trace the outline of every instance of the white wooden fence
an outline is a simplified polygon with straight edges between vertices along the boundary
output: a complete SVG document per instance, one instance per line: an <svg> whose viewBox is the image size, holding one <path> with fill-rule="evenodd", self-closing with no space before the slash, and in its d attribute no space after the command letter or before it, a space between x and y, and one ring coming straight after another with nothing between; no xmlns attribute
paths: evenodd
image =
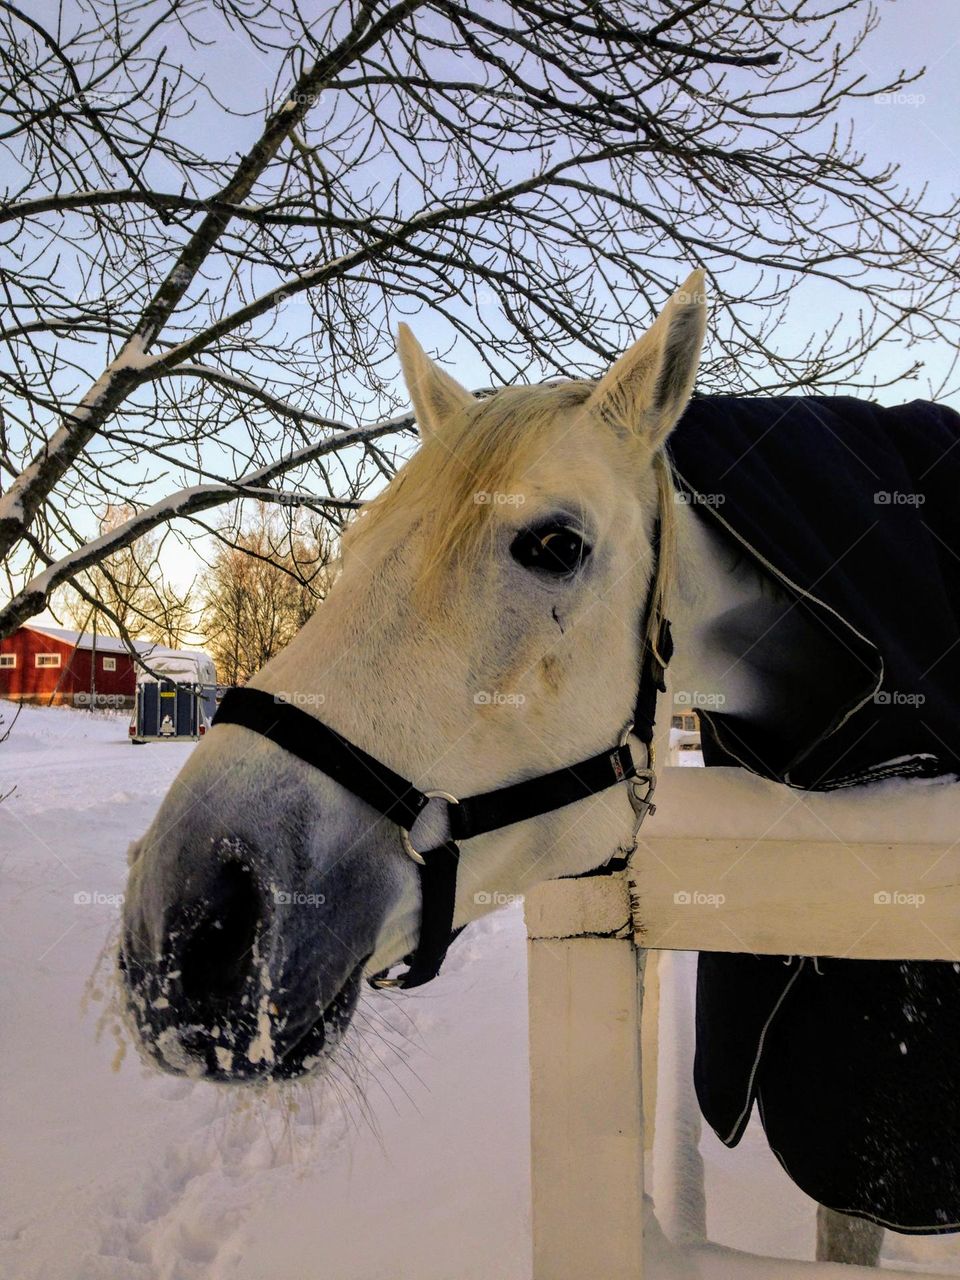
<svg viewBox="0 0 960 1280"><path fill-rule="evenodd" d="M653 1116L649 1107L645 1132L642 1080L656 1078L643 1059L655 1053L655 1019L643 1019L645 950L702 950L880 959L960 959L960 784L890 783L864 790L811 794L765 782L740 770L667 768L660 773L656 815L647 821L629 872L547 882L526 896L529 968L534 1280L640 1280L644 1273L643 1156ZM734 1271L731 1252L706 1243L688 1250L691 1278L751 1273L748 1255L739 1255L747 1269ZM764 1258L758 1274L769 1280L796 1271L797 1265ZM810 1263L817 1280L859 1274L861 1269Z"/></svg>

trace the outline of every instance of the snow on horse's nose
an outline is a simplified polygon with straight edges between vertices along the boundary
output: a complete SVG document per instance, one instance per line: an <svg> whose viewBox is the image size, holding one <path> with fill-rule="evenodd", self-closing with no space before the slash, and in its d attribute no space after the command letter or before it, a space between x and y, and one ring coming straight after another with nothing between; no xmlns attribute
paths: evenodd
<svg viewBox="0 0 960 1280"><path fill-rule="evenodd" d="M219 856L219 849L210 860L201 881L162 910L162 927L151 946L146 921L152 915L146 905L128 920L121 951L121 962L132 1011L143 1044L161 1067L183 1073L228 1078L248 1078L269 1072L271 1056L271 976L270 951L274 943L274 912L255 873L237 858Z"/></svg>
<svg viewBox="0 0 960 1280"><path fill-rule="evenodd" d="M346 1031L359 995L366 962L374 950L382 918L375 895L358 893L358 882L369 884L366 867L338 856L321 872L305 854L310 842L301 827L289 823L278 839L212 830L202 823L189 830L165 823L158 836L151 835L134 854L124 905L120 963L128 1013L137 1046L150 1061L165 1071L224 1082L293 1078L320 1069Z"/></svg>

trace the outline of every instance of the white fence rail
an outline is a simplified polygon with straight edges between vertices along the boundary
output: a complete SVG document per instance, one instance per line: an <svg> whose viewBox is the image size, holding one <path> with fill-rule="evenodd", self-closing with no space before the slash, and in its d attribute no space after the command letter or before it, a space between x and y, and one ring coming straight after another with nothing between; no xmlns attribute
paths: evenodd
<svg viewBox="0 0 960 1280"><path fill-rule="evenodd" d="M643 828L641 844L627 873L547 882L528 894L534 1280L640 1280L644 1273L643 1184L645 1129L642 1080L655 1078L642 1061L655 1047L642 1033L644 949L704 950L880 959L960 959L960 784L892 783L854 791L803 794L737 770L664 769L657 791L658 812ZM732 1276L731 1252L704 1245L690 1252L690 1277ZM796 1272L797 1265L762 1259L764 1280ZM811 1263L817 1280L857 1274L856 1270Z"/></svg>

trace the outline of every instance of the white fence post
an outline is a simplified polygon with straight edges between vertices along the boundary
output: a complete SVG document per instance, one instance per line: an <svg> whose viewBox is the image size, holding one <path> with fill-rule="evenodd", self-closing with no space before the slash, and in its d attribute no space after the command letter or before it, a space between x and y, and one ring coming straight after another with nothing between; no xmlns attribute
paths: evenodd
<svg viewBox="0 0 960 1280"><path fill-rule="evenodd" d="M644 1151L640 1036L644 955L632 942L626 877L621 874L548 882L526 895L529 966L533 1241L534 1280L641 1280L643 1263L643 1167Z"/></svg>

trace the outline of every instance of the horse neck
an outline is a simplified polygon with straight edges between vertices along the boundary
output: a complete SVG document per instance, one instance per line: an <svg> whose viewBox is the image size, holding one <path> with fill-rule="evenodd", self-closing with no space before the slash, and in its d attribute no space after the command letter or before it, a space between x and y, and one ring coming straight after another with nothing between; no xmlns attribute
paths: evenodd
<svg viewBox="0 0 960 1280"><path fill-rule="evenodd" d="M736 555L710 523L716 518L710 513L699 514L690 504L676 505L677 550L676 581L669 606L675 650L670 666L670 692L688 695L681 701L695 710L698 699L711 699L699 705L721 707L725 713L750 717L764 706L764 695L756 669L749 661L750 636L760 634L765 616L777 609L777 595L772 584L745 557Z"/></svg>

